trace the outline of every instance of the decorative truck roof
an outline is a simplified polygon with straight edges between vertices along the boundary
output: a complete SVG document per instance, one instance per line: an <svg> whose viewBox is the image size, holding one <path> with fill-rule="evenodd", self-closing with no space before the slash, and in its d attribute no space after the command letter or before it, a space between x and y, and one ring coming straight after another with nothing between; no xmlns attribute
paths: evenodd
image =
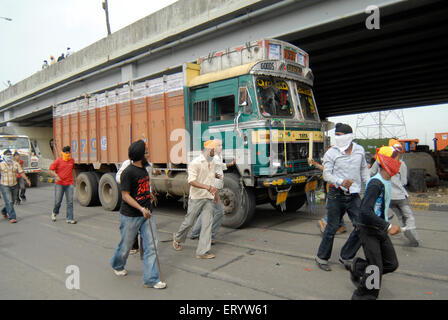
<svg viewBox="0 0 448 320"><path fill-rule="evenodd" d="M304 69L308 69L309 63L309 56L305 51L295 46L283 41L272 39L265 39L261 40L249 42L244 45L216 52L212 52L208 56L199 58L198 62L200 65L200 75L219 71L253 62L264 60L278 60L295 63L301 65Z"/></svg>

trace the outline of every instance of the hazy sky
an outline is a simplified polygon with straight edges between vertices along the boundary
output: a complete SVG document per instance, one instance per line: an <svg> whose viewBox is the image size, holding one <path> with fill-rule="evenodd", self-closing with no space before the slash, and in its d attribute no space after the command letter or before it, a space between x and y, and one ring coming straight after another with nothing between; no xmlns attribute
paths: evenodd
<svg viewBox="0 0 448 320"><path fill-rule="evenodd" d="M9 17L12 21L0 18L0 91L6 88L6 83L9 79L13 83L17 83L41 69L43 60L49 60L50 54L56 58L69 47L75 52L107 36L107 32L104 11L101 4L103 0L0 0L0 17ZM408 137L420 139L422 143L433 145L432 140L435 132L448 132L448 104L437 106L407 109L403 111ZM110 21L112 33L176 1L172 0L109 0ZM345 122L350 124L355 131L358 116L354 116L336 117L328 119L335 122ZM391 118L385 123L398 123L395 119Z"/></svg>

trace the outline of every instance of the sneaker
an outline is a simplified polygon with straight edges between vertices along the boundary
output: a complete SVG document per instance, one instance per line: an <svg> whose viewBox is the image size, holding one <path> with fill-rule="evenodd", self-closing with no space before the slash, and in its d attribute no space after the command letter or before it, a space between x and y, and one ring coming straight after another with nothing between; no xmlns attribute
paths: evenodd
<svg viewBox="0 0 448 320"><path fill-rule="evenodd" d="M54 213L52 213L51 218L51 219L54 223L56 220L56 214Z"/></svg>
<svg viewBox="0 0 448 320"><path fill-rule="evenodd" d="M74 220L67 220L66 222L69 224L75 224L78 222Z"/></svg>
<svg viewBox="0 0 448 320"><path fill-rule="evenodd" d="M203 255L196 255L196 258L199 259L211 259L215 258L215 254L209 253L207 253Z"/></svg>
<svg viewBox="0 0 448 320"><path fill-rule="evenodd" d="M122 271L118 271L114 269L113 268L114 273L118 276L125 276L127 275L127 271L126 269L120 270Z"/></svg>
<svg viewBox="0 0 448 320"><path fill-rule="evenodd" d="M143 286L145 288L163 289L167 288L166 287L166 282L158 281L160 282L158 282L154 285L152 286L148 284L144 283Z"/></svg>
<svg viewBox="0 0 448 320"><path fill-rule="evenodd" d="M16 219L12 219L8 221L12 224L15 223L17 223L17 220Z"/></svg>

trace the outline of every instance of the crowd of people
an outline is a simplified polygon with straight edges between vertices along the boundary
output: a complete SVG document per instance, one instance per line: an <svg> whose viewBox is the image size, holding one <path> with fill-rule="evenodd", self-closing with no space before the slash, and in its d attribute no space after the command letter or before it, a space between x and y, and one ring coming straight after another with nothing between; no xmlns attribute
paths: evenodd
<svg viewBox="0 0 448 320"><path fill-rule="evenodd" d="M48 60L44 60L42 66L42 70L48 68L49 66L61 61L68 57L72 54L71 49L70 47L67 47L67 49L66 53L61 53L61 54L56 60L55 57L52 55L50 55L50 59L49 57L50 62L49 64Z"/></svg>
<svg viewBox="0 0 448 320"><path fill-rule="evenodd" d="M349 272L349 277L356 287L351 299L378 299L380 287L369 286L370 266L375 266L381 281L383 275L395 271L398 267L398 259L389 235L394 235L403 231L411 246L418 246L420 241L416 229L415 219L404 187L407 183L406 164L399 158L403 150L399 142L391 138L389 145L378 148L373 165L367 165L364 148L353 141L353 131L349 125L338 123L335 127L335 145L330 147L324 155L322 165L310 159L308 163L322 171L327 191L326 201L327 217L315 260L321 270L332 271L329 261L331 256L335 234L341 231L343 216L347 214L354 227L340 251L338 260ZM151 190L149 152L148 146L142 139L130 144L128 151L129 159L123 163L116 175L122 195L120 211L120 228L121 238L110 261L110 265L117 276L128 275L125 267L129 254L138 250L138 235L140 235L140 247L143 264L143 286L162 290L168 285L161 279L158 255L158 235L153 209L154 196ZM181 251L189 233L191 239L198 239L195 255L196 259L213 259L216 255L211 252L211 246L215 244L217 231L220 227L224 209L220 201L219 193L223 186L224 170L236 163L224 164L222 157L222 140L209 140L204 143L202 153L188 165L188 183L190 187L187 212L178 230L173 234L172 245L174 250ZM0 163L1 179L0 189L6 204L1 214L12 223L17 223L14 207L14 199L26 200L23 180L31 184L21 166L19 157L14 158L8 149ZM69 146L62 148L61 156L50 165L50 172L56 178L54 207L51 216L51 221L56 221L64 194L67 202L66 223L75 224L73 210L73 193L76 176ZM401 226L391 223L388 213L389 208L395 212ZM357 256L361 246L364 252L364 258Z"/></svg>

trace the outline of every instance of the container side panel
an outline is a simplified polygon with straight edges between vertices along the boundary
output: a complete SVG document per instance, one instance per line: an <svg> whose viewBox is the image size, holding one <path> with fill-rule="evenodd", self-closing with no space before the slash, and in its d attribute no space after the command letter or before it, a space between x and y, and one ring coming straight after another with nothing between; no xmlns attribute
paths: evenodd
<svg viewBox="0 0 448 320"><path fill-rule="evenodd" d="M167 135L168 146L169 150L170 162L176 164L182 163L186 163L186 151L185 122L184 101L184 97L183 90L177 90L166 94L168 113L168 119L167 123L168 127Z"/></svg>
<svg viewBox="0 0 448 320"><path fill-rule="evenodd" d="M167 150L166 129L165 127L166 123L165 119L164 100L164 94L159 94L150 97L149 100L150 122L150 131L149 144L152 149L150 161L153 163L167 163Z"/></svg>

